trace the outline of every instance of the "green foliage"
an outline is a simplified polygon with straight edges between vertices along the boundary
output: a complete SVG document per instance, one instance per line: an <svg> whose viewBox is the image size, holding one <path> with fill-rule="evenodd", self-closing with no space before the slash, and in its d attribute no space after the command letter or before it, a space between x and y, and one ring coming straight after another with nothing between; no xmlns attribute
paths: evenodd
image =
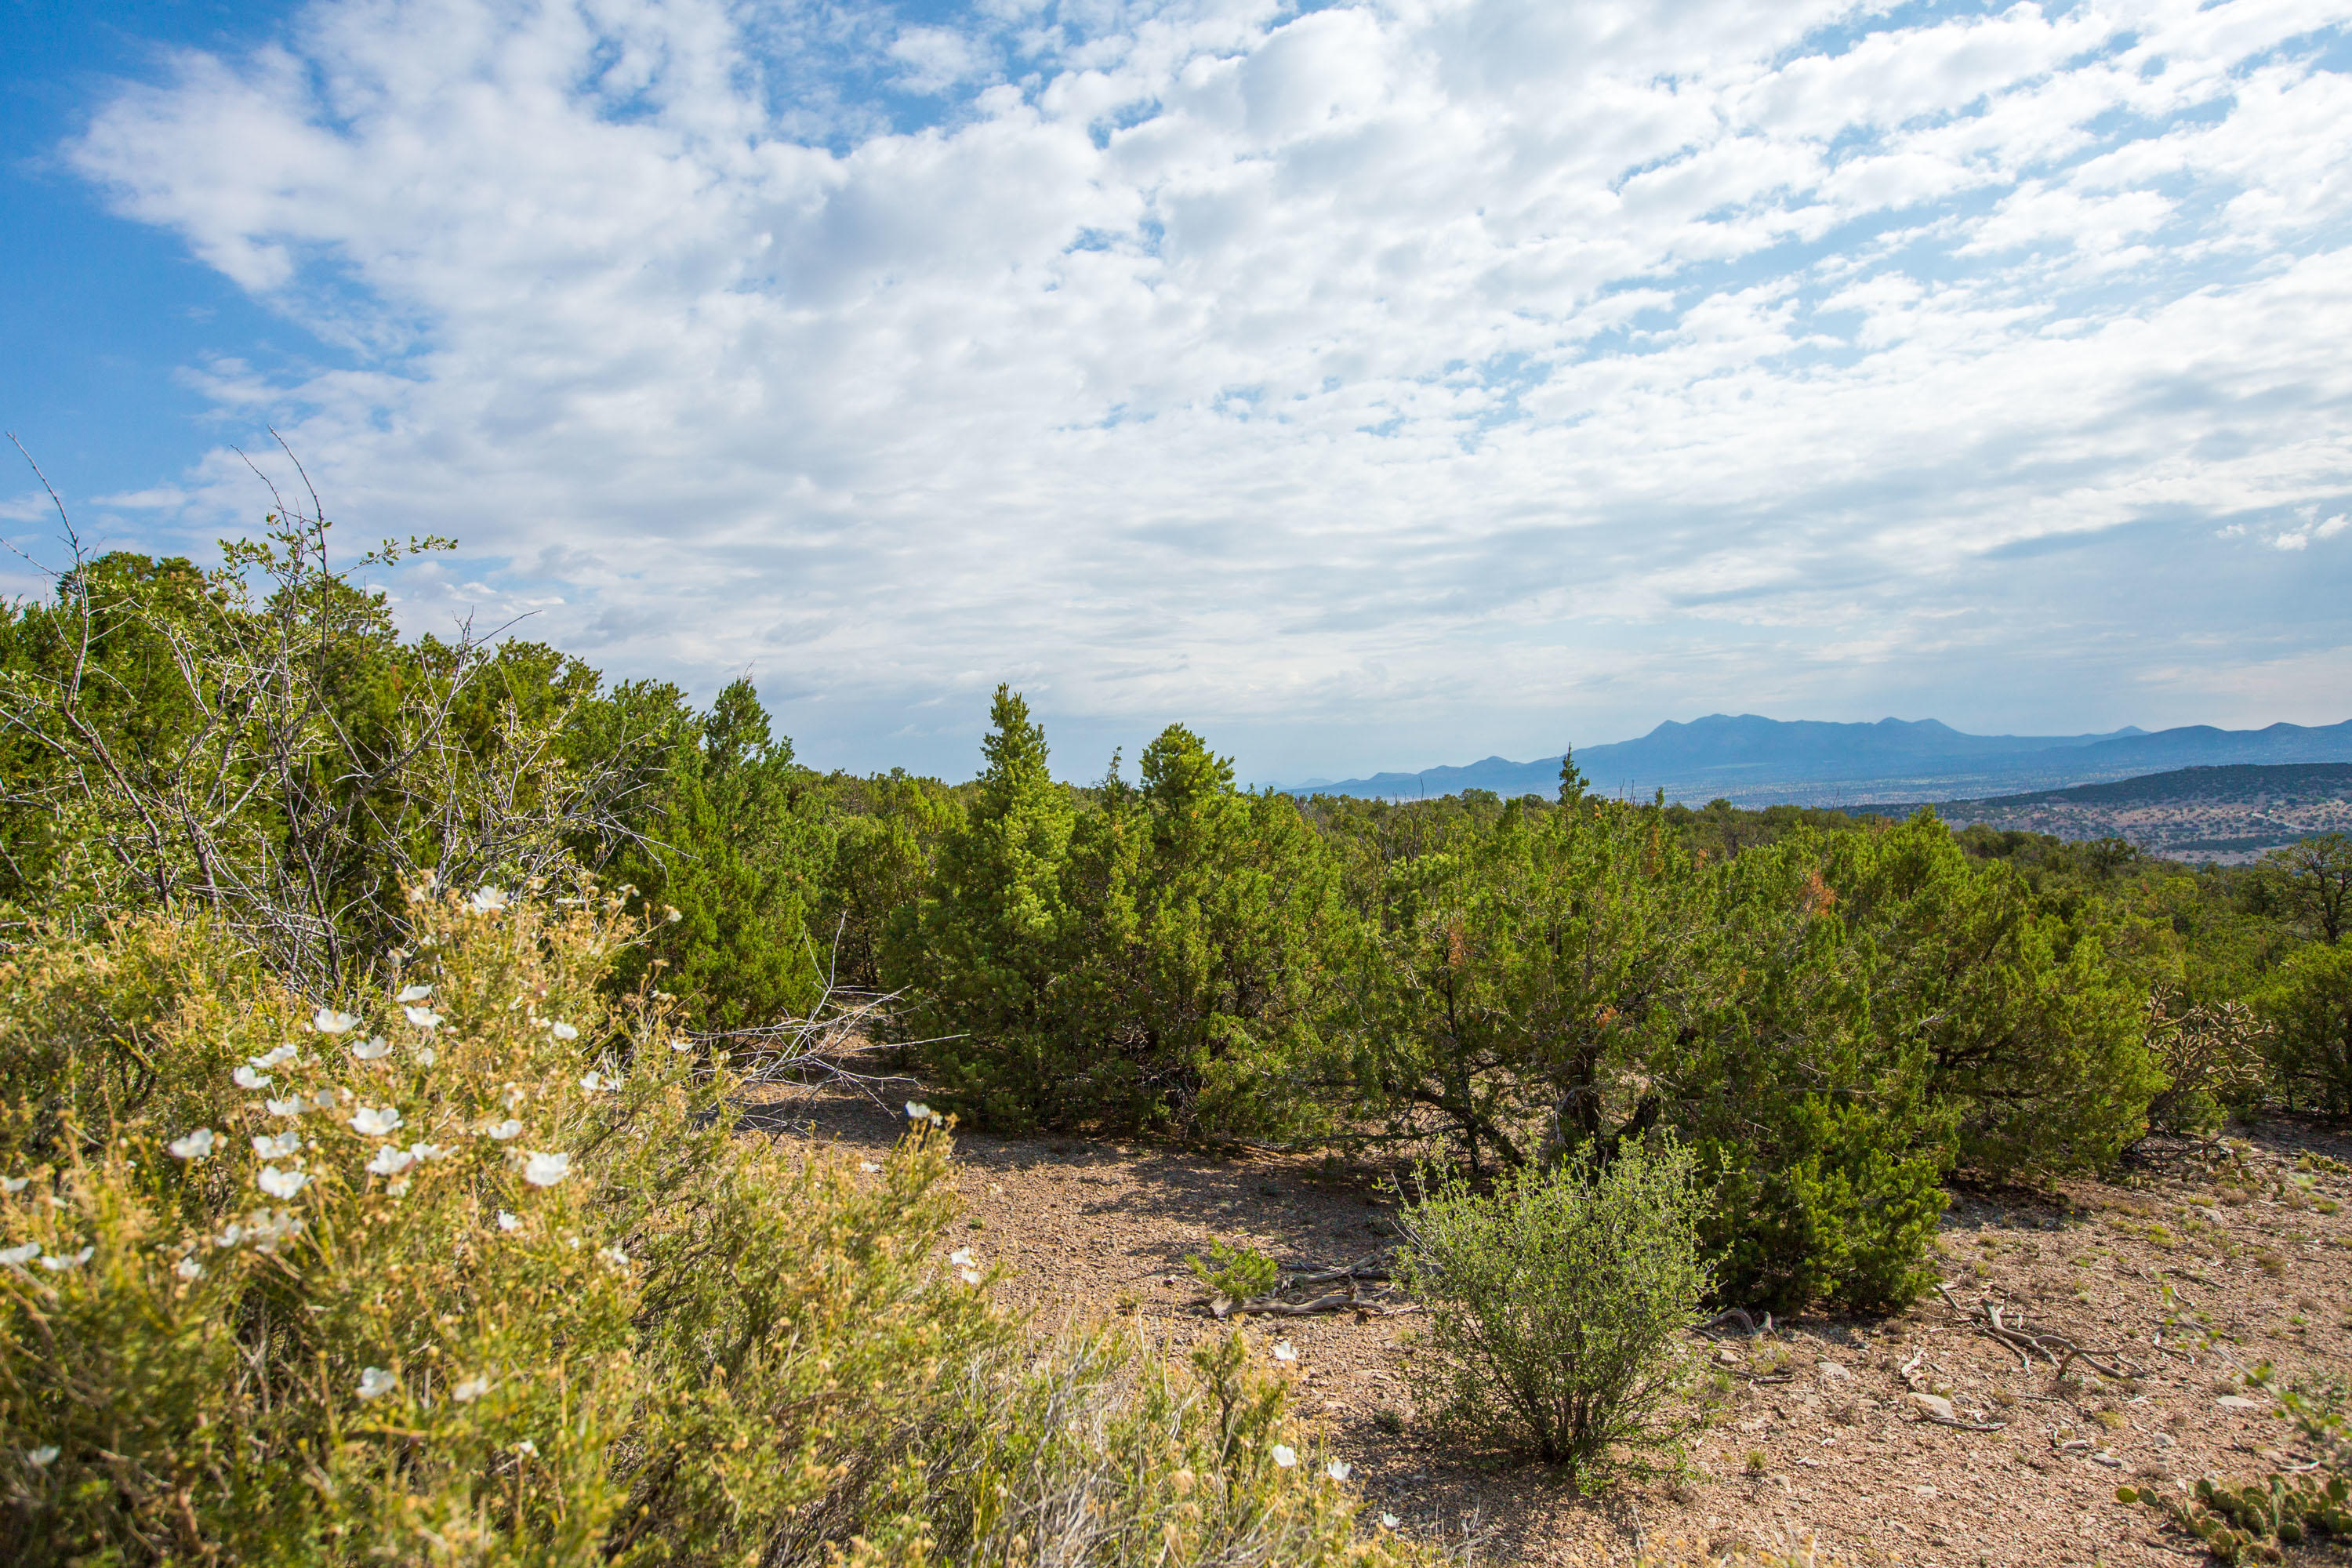
<svg viewBox="0 0 2352 1568"><path fill-rule="evenodd" d="M1020 1535L1044 1562L1042 1526L1119 1542L1087 1562L1139 1562L1154 1541L1190 1543L1160 1562L1233 1563L1240 1542L1276 1541L1287 1561L1403 1560L1375 1542L1351 1547L1353 1503L1330 1478L1276 1463L1283 1396L1222 1351L1189 1380L1147 1365L1130 1342L1091 1341L1039 1363L1011 1320L946 1268L941 1233L952 1211L944 1134L918 1131L869 1175L845 1158L735 1135L724 1066L698 1059L645 994L614 1000L605 973L643 930L603 896L550 905L452 897L418 905L396 984L347 994L348 1017L318 1009L197 928L149 919L97 940L62 936L20 950L0 980L0 1050L8 1114L0 1132L0 1424L18 1458L0 1489L0 1556L30 1565L71 1562L524 1561L545 1563L888 1561L1007 1561Z"/></svg>
<svg viewBox="0 0 2352 1568"><path fill-rule="evenodd" d="M2352 944L2308 945L2287 961L2256 999L2256 1008L2273 1031L2272 1059L2274 1075L2291 1099L2337 1115L2352 1113Z"/></svg>
<svg viewBox="0 0 2352 1568"><path fill-rule="evenodd" d="M1709 1281L1699 1257L1698 1211L1704 1201L1689 1156L1669 1143L1658 1149L1629 1143L1604 1165L1581 1157L1551 1169L1507 1174L1486 1194L1459 1179L1429 1177L1404 1211L1409 1245L1400 1258L1401 1276L1431 1307L1427 1352L1414 1362L1453 1418L1472 1431L1566 1469L1588 1483L1656 1449L1673 1448L1687 1427L1675 1400L1684 1377L1676 1345Z"/></svg>
<svg viewBox="0 0 2352 1568"><path fill-rule="evenodd" d="M1289 799L1235 791L1229 763L1174 725L1146 749L1137 786L1113 776L1084 802L1049 779L1044 737L1019 696L999 689L982 782L964 821L949 828L928 895L901 942L896 968L922 996L921 1031L945 1038L926 1053L952 1103L993 1125L1256 1130L1289 1124L1322 1111L1287 1076L1317 1046L1324 948L1344 919L1328 856Z"/></svg>
<svg viewBox="0 0 2352 1568"><path fill-rule="evenodd" d="M1207 1261L1197 1255L1187 1255L1185 1261L1192 1272L1213 1293L1241 1303L1272 1293L1277 1283L1280 1272L1275 1258L1249 1246L1213 1239Z"/></svg>

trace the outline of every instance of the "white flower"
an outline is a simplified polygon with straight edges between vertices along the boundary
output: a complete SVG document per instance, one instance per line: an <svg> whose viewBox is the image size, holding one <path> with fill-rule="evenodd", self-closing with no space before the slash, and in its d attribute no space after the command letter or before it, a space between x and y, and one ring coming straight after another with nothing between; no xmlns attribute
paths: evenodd
<svg viewBox="0 0 2352 1568"><path fill-rule="evenodd" d="M1382 1512L1379 1517L1379 1521L1381 1528L1393 1531L1398 1528L1400 1521L1398 1516L1391 1512Z"/></svg>
<svg viewBox="0 0 2352 1568"><path fill-rule="evenodd" d="M488 914L501 911L507 907L507 896L503 889L494 885L485 885L471 895L468 901L471 910L478 914Z"/></svg>
<svg viewBox="0 0 2352 1568"><path fill-rule="evenodd" d="M950 1263L960 1268L969 1268L974 1265L974 1257L969 1248L958 1248L950 1255Z"/></svg>
<svg viewBox="0 0 2352 1568"><path fill-rule="evenodd" d="M548 1027L551 1035L555 1040L568 1042L577 1038L579 1030L569 1023L558 1020L550 1022Z"/></svg>
<svg viewBox="0 0 2352 1568"><path fill-rule="evenodd" d="M371 1366L363 1369L357 1390L361 1399L373 1399L394 1389L398 1385L395 1375L383 1369Z"/></svg>
<svg viewBox="0 0 2352 1568"><path fill-rule="evenodd" d="M630 1260L623 1248L618 1243L600 1249L598 1255L618 1267L626 1268Z"/></svg>
<svg viewBox="0 0 2352 1568"><path fill-rule="evenodd" d="M1297 1359L1297 1354L1294 1347L1286 1340L1276 1343L1273 1351L1274 1357L1277 1362L1291 1363Z"/></svg>
<svg viewBox="0 0 2352 1568"><path fill-rule="evenodd" d="M362 1107L350 1118L350 1125L357 1131L367 1136L383 1136L402 1126L402 1115L396 1108L387 1107L380 1109Z"/></svg>
<svg viewBox="0 0 2352 1568"><path fill-rule="evenodd" d="M693 1041L688 1037L677 1037L672 1039L669 1048L675 1052L682 1053L689 1051L693 1048Z"/></svg>
<svg viewBox="0 0 2352 1568"><path fill-rule="evenodd" d="M478 1375L459 1382L451 1389L451 1396L459 1403L469 1404L485 1395L491 1387L491 1381L485 1376Z"/></svg>
<svg viewBox="0 0 2352 1568"><path fill-rule="evenodd" d="M501 1209L498 1212L497 1224L502 1232L511 1233L520 1229L523 1223L519 1216L509 1211Z"/></svg>
<svg viewBox="0 0 2352 1568"><path fill-rule="evenodd" d="M1271 1448L1271 1456L1277 1468L1293 1468L1297 1463L1297 1455L1289 1446L1277 1444Z"/></svg>
<svg viewBox="0 0 2352 1568"><path fill-rule="evenodd" d="M233 1082L238 1087L249 1090L255 1090L268 1088L274 1080L268 1074L257 1072L249 1065L240 1065L232 1074Z"/></svg>
<svg viewBox="0 0 2352 1568"><path fill-rule="evenodd" d="M380 1035L372 1037L352 1047L352 1054L360 1060L370 1061L379 1059L389 1054L392 1048L385 1037Z"/></svg>
<svg viewBox="0 0 2352 1568"><path fill-rule="evenodd" d="M1326 1465L1326 1473L1332 1480L1344 1482L1349 1479L1352 1472L1352 1466L1342 1460L1333 1459Z"/></svg>
<svg viewBox="0 0 2352 1568"><path fill-rule="evenodd" d="M905 1112L909 1121L919 1122L937 1122L944 1120L940 1114L922 1102L910 1100L906 1102Z"/></svg>
<svg viewBox="0 0 2352 1568"><path fill-rule="evenodd" d="M226 1248L235 1247L244 1238L245 1231L241 1223L232 1222L213 1240L216 1248Z"/></svg>
<svg viewBox="0 0 2352 1568"><path fill-rule="evenodd" d="M22 1193L29 1183L30 1177L7 1177L0 1179L0 1191L12 1195Z"/></svg>
<svg viewBox="0 0 2352 1568"><path fill-rule="evenodd" d="M958 1277L966 1286L977 1287L982 1283L982 1276L979 1270L972 1268L965 1268L958 1270Z"/></svg>
<svg viewBox="0 0 2352 1568"><path fill-rule="evenodd" d="M429 869L423 873L420 880L406 889L405 896L408 903L416 904L426 901L437 881L437 875Z"/></svg>
<svg viewBox="0 0 2352 1568"><path fill-rule="evenodd" d="M521 1439L515 1445L516 1452L527 1456L535 1457L538 1452L534 1442L529 1439Z"/></svg>
<svg viewBox="0 0 2352 1568"><path fill-rule="evenodd" d="M245 1216L243 1237L255 1243L265 1252L271 1251L281 1242L301 1233L305 1223L288 1211L280 1209L277 1211L257 1210Z"/></svg>
<svg viewBox="0 0 2352 1568"><path fill-rule="evenodd" d="M428 1030L437 1027L444 1020L443 1016L427 1007L408 1005L403 1010L407 1021L418 1028Z"/></svg>
<svg viewBox="0 0 2352 1568"><path fill-rule="evenodd" d="M859 1170L864 1173L876 1173L882 1170L880 1166L872 1161L859 1161Z"/></svg>
<svg viewBox="0 0 2352 1568"><path fill-rule="evenodd" d="M507 1141L518 1136L522 1130L522 1125L518 1119L509 1118L504 1121L488 1125L483 1130L487 1136L498 1141Z"/></svg>
<svg viewBox="0 0 2352 1568"><path fill-rule="evenodd" d="M397 1147L386 1145L378 1149L365 1168L371 1173L386 1176L397 1175L416 1162L416 1156Z"/></svg>
<svg viewBox="0 0 2352 1568"><path fill-rule="evenodd" d="M563 1180L570 1173L571 1155L567 1152L534 1152L530 1153L524 1170L524 1180L534 1186L549 1187Z"/></svg>
<svg viewBox="0 0 2352 1568"><path fill-rule="evenodd" d="M666 923L676 923L683 920L682 911L675 906L664 905Z"/></svg>
<svg viewBox="0 0 2352 1568"><path fill-rule="evenodd" d="M174 1267L174 1272L182 1280L193 1281L201 1276L204 1270L202 1266L191 1256L181 1258Z"/></svg>
<svg viewBox="0 0 2352 1568"><path fill-rule="evenodd" d="M48 1445L36 1447L26 1451L24 1458L36 1468L45 1468L58 1458L61 1451L57 1446Z"/></svg>
<svg viewBox="0 0 2352 1568"><path fill-rule="evenodd" d="M39 1259L43 1268L53 1272L60 1272L85 1265L94 1255L94 1247L87 1245L78 1252L61 1256L45 1255Z"/></svg>
<svg viewBox="0 0 2352 1568"><path fill-rule="evenodd" d="M428 1046L419 1047L415 1054L419 1064L427 1067L432 1066L436 1058L436 1054L433 1047Z"/></svg>
<svg viewBox="0 0 2352 1568"><path fill-rule="evenodd" d="M269 1195L281 1199L292 1199L312 1179L305 1173L282 1170L274 1166L267 1166L256 1177L257 1186Z"/></svg>
<svg viewBox="0 0 2352 1568"><path fill-rule="evenodd" d="M266 1108L271 1114L281 1117L298 1117L310 1108L308 1100L298 1094L287 1100L269 1099L265 1101Z"/></svg>
<svg viewBox="0 0 2352 1568"><path fill-rule="evenodd" d="M435 986L429 984L412 984L404 987L398 992L395 997L396 1002L404 1005L422 1002L431 998Z"/></svg>
<svg viewBox="0 0 2352 1568"><path fill-rule="evenodd" d="M411 1143L407 1152L416 1160L428 1160L443 1158L453 1152L449 1147L424 1142Z"/></svg>
<svg viewBox="0 0 2352 1568"><path fill-rule="evenodd" d="M258 1136L252 1139L252 1145L257 1155L264 1159L283 1158L298 1152L301 1143L300 1134L293 1131L288 1131L278 1134Z"/></svg>
<svg viewBox="0 0 2352 1568"><path fill-rule="evenodd" d="M604 1077L598 1070L592 1069L580 1079L580 1085L583 1089L592 1093L619 1088L619 1080Z"/></svg>
<svg viewBox="0 0 2352 1568"><path fill-rule="evenodd" d="M526 1091L517 1086L509 1086L503 1098L505 1106L510 1110L518 1108L529 1099Z"/></svg>
<svg viewBox="0 0 2352 1568"><path fill-rule="evenodd" d="M341 1091L332 1089L320 1089L312 1098L313 1104L320 1110L333 1110L340 1100L350 1099L348 1091Z"/></svg>
<svg viewBox="0 0 2352 1568"><path fill-rule="evenodd" d="M200 1127L191 1132L170 1142L166 1147L174 1157L184 1161L200 1160L209 1156L215 1147L215 1135L209 1128Z"/></svg>
<svg viewBox="0 0 2352 1568"><path fill-rule="evenodd" d="M400 1177L387 1183L385 1189L387 1194L395 1197L405 1195L413 1184L409 1178Z"/></svg>
<svg viewBox="0 0 2352 1568"><path fill-rule="evenodd" d="M362 1021L356 1016L321 1007L315 1012L311 1020L313 1028L322 1034L341 1034L356 1026Z"/></svg>
<svg viewBox="0 0 2352 1568"><path fill-rule="evenodd" d="M298 1047L290 1042L284 1043L267 1053L250 1059L254 1068L266 1070L296 1058L299 1054Z"/></svg>
<svg viewBox="0 0 2352 1568"><path fill-rule="evenodd" d="M0 1250L0 1264L20 1267L42 1253L42 1245L37 1242L28 1242L22 1245Z"/></svg>

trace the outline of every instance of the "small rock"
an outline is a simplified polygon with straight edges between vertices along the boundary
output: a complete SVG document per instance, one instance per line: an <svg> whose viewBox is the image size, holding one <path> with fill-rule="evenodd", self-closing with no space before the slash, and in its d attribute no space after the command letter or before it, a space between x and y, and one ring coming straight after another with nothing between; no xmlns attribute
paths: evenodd
<svg viewBox="0 0 2352 1568"><path fill-rule="evenodd" d="M2120 1468L2122 1460L2111 1452L2102 1450L2092 1453L2089 1457L2093 1461L2108 1468Z"/></svg>
<svg viewBox="0 0 2352 1568"><path fill-rule="evenodd" d="M1817 1370L1822 1378L1831 1380L1852 1379L1853 1373L1842 1365L1833 1362L1824 1360L1817 1363Z"/></svg>
<svg viewBox="0 0 2352 1568"><path fill-rule="evenodd" d="M1907 1397L1914 1405L1932 1417L1947 1421L1957 1419L1952 1405L1948 1398L1931 1394L1914 1392Z"/></svg>
<svg viewBox="0 0 2352 1568"><path fill-rule="evenodd" d="M2154 1436L2153 1441L2156 1447L2162 1448L2170 1448L2177 1446L2177 1440L2168 1433L2158 1433Z"/></svg>
<svg viewBox="0 0 2352 1568"><path fill-rule="evenodd" d="M2256 1411L2264 1408L2262 1403L2240 1395L2231 1394L2218 1397L2214 1402L2219 1408L2236 1411Z"/></svg>

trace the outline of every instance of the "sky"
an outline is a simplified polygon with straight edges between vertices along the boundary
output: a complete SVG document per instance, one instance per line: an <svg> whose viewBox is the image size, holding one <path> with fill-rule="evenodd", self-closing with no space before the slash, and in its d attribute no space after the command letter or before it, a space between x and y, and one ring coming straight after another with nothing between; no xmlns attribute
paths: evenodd
<svg viewBox="0 0 2352 1568"><path fill-rule="evenodd" d="M2045 5L1559 0L983 0L972 5L655 0L0 1L12 44L0 68L0 412L99 545L202 557L259 521L280 436L322 493L344 548L434 531L461 548L375 578L411 632L511 625L620 677L672 679L701 699L747 672L807 763L971 775L994 686L1023 689L1074 779L1182 721L1260 781L1545 754L1718 711L1832 720L1932 717L1980 733L2339 722L2352 709L2352 9L2312 0L2089 0ZM56 563L58 525L29 468L0 480L0 529L34 561ZM46 590L13 558L0 589Z"/></svg>

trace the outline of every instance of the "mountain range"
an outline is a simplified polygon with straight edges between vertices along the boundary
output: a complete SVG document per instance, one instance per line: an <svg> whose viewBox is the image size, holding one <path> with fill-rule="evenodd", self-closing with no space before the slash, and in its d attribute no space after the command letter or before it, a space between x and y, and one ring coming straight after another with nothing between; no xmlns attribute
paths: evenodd
<svg viewBox="0 0 2352 1568"><path fill-rule="evenodd" d="M1696 805L1718 796L1746 806L1784 803L1829 805L1899 798L1918 800L2059 788L2192 766L2352 762L2352 721L2319 728L2277 723L2260 730L2231 731L2198 724L2150 732L2133 727L2105 733L2064 736L1974 735L1930 720L1843 723L1715 714L1685 723L1668 721L1639 739L1576 749L1574 755L1592 790L1642 798L1663 787L1668 798ZM1556 793L1559 757L1520 762L1492 756L1470 764L1278 786L1290 792L1403 799L1483 788L1507 797Z"/></svg>

